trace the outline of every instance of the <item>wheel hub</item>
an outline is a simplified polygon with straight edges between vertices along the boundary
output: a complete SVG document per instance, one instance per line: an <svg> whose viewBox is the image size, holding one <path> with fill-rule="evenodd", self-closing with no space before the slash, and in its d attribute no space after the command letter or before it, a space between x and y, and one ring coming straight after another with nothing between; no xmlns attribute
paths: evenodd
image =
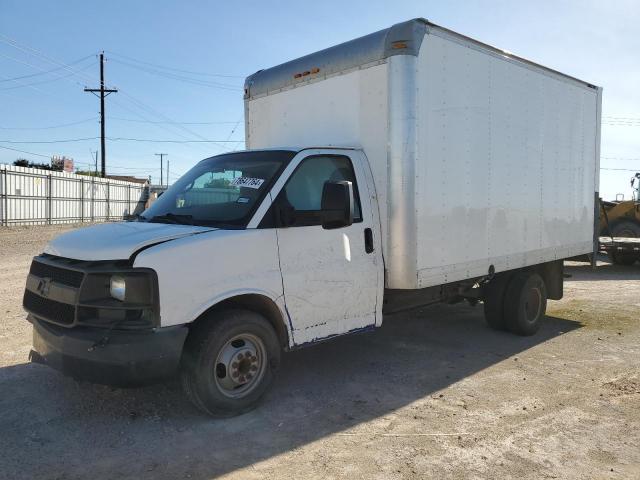
<svg viewBox="0 0 640 480"><path fill-rule="evenodd" d="M242 397L246 395L255 388L264 374L265 368L266 349L261 339L253 335L246 334L233 337L223 346L218 355L216 362L214 376L216 385L224 395L235 398Z"/></svg>
<svg viewBox="0 0 640 480"><path fill-rule="evenodd" d="M542 300L542 296L540 290L537 288L532 288L528 293L525 302L525 312L527 321L534 322L538 317L540 313Z"/></svg>
<svg viewBox="0 0 640 480"><path fill-rule="evenodd" d="M255 351L250 349L245 349L233 357L230 369L231 379L239 385L246 383L246 381L250 380L257 370L259 365L257 356Z"/></svg>

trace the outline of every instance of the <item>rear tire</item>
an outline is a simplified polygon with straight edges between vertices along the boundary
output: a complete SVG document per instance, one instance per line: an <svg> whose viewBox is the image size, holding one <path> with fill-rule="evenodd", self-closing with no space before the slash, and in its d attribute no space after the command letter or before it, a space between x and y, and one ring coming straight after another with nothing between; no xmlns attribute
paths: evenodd
<svg viewBox="0 0 640 480"><path fill-rule="evenodd" d="M215 318L203 319L201 324L194 327L186 341L181 370L182 383L185 393L195 406L205 413L214 417L230 417L244 413L255 408L271 385L280 363L281 348L275 331L269 321L257 313L243 310L228 310L215 313Z"/></svg>
<svg viewBox="0 0 640 480"><path fill-rule="evenodd" d="M504 302L504 308L506 323L508 328L512 333L523 336L529 336L535 334L539 329L546 312L547 298L547 293L545 283L541 276L536 273L525 271L521 271L513 276L509 282L506 290Z"/></svg>
<svg viewBox="0 0 640 480"><path fill-rule="evenodd" d="M507 330L506 320L504 310L504 300L507 286L511 275L506 273L498 274L489 282L483 287L484 316L487 323L492 329L499 330Z"/></svg>

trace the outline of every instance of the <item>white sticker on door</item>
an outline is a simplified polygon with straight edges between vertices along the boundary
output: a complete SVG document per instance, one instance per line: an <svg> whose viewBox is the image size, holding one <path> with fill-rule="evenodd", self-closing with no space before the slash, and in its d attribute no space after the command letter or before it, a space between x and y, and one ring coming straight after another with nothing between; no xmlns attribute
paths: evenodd
<svg viewBox="0 0 640 480"><path fill-rule="evenodd" d="M230 185L238 187L243 187L255 189L259 189L262 184L264 183L264 179L255 178L247 177L238 177L230 182Z"/></svg>

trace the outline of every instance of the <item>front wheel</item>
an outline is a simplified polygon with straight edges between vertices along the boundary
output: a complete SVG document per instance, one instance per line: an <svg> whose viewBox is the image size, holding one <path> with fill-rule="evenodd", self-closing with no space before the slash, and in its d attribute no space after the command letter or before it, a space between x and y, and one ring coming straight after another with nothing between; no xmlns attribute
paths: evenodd
<svg viewBox="0 0 640 480"><path fill-rule="evenodd" d="M215 318L203 319L201 324L194 327L187 338L181 372L183 386L186 394L199 409L214 417L229 417L244 413L254 408L269 388L280 363L280 346L276 333L270 323L262 316L254 312L242 310L230 310L215 313Z"/></svg>

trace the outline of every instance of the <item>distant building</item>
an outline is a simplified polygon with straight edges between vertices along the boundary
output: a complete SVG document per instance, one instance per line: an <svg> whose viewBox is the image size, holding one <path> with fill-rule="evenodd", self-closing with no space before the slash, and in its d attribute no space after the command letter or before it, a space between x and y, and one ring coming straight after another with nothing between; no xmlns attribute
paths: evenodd
<svg viewBox="0 0 640 480"><path fill-rule="evenodd" d="M70 173L74 173L74 163L73 159L62 156L51 156L51 165L52 169L66 172Z"/></svg>

